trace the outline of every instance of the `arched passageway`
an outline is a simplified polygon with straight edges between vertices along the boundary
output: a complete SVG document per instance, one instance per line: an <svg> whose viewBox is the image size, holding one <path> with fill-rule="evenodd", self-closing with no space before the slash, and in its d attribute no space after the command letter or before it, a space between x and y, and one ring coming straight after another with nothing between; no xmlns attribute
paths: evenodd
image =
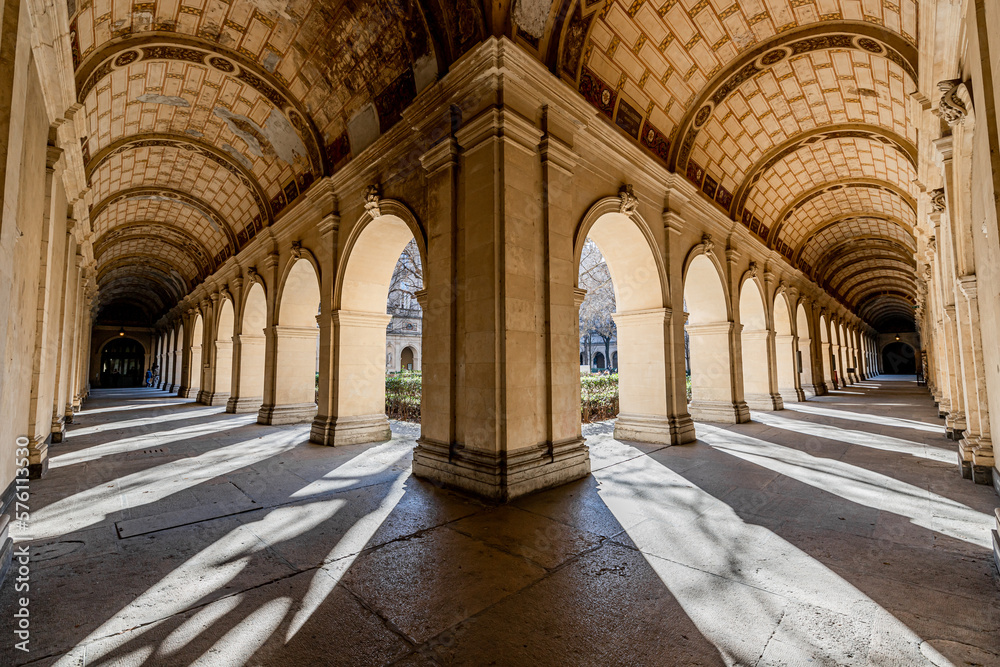
<svg viewBox="0 0 1000 667"><path fill-rule="evenodd" d="M233 347L233 362L235 366L233 374L233 385L226 409L229 413L247 413L259 411L263 401L265 355L266 343L265 332L267 328L267 304L264 288L258 281L249 286L243 306L239 333L234 336Z"/></svg>
<svg viewBox="0 0 1000 667"><path fill-rule="evenodd" d="M687 309L687 330L691 373L691 398L689 409L692 419L710 422L739 423L750 421L749 409L737 387L734 361L731 351L734 347L734 326L730 316L721 271L707 255L703 253L694 257L687 268L684 279L684 299Z"/></svg>
<svg viewBox="0 0 1000 667"><path fill-rule="evenodd" d="M392 318L386 311L394 272L406 247L416 238L421 266L425 265L423 235L409 211L387 200L383 200L377 215L367 212L347 242L334 296L334 308L329 320L330 334L324 335L322 344L329 345L329 364L321 363L319 393L320 408L312 427L311 438L314 442L335 445L382 441L392 438L385 410L386 328ZM436 410L427 408L427 386L422 390L421 415L422 424ZM423 344L423 354L433 357L434 351Z"/></svg>
<svg viewBox="0 0 1000 667"><path fill-rule="evenodd" d="M825 391L831 388L837 388L834 379L835 365L832 346L830 340L830 330L825 316L821 314L819 318L820 345L821 355L821 363L820 368L822 372L821 380Z"/></svg>
<svg viewBox="0 0 1000 667"><path fill-rule="evenodd" d="M145 350L141 343L134 339L127 337L121 337L110 340L102 349L101 354L100 381L102 387L140 387L144 378Z"/></svg>
<svg viewBox="0 0 1000 667"><path fill-rule="evenodd" d="M740 295L740 322L743 328L740 332L744 394L745 401L749 407L758 410L778 410L782 408L781 398L777 393L775 377L774 341L768 325L763 293L756 278L749 278L743 284Z"/></svg>
<svg viewBox="0 0 1000 667"><path fill-rule="evenodd" d="M796 336L798 347L796 351L796 371L798 375L798 384L802 391L801 398L803 400L821 393L814 380L813 353L813 342L811 335L808 316L804 305L799 302L796 312Z"/></svg>
<svg viewBox="0 0 1000 667"><path fill-rule="evenodd" d="M412 347L407 346L400 352L400 370L414 370L414 351Z"/></svg>
<svg viewBox="0 0 1000 667"><path fill-rule="evenodd" d="M318 330L317 321L320 302L319 278L311 262L304 258L294 259L281 288L277 313L277 322L270 331L274 348L274 368L266 368L264 400L258 414L258 422L268 424L281 424L298 423L311 420L316 413L316 386Z"/></svg>
<svg viewBox="0 0 1000 667"><path fill-rule="evenodd" d="M204 321L200 312L196 310L191 328L191 336L187 354L183 364L182 386L177 395L185 398L197 397L201 387L203 365L202 360L202 349L204 334Z"/></svg>
<svg viewBox="0 0 1000 667"><path fill-rule="evenodd" d="M576 261L579 272L587 240L595 244L606 265L612 288L614 333L621 356L617 363L619 395L619 411L614 433L616 438L644 442L667 443L685 442L693 438L693 429L684 407L683 379L672 376L671 347L668 342L673 324L667 308L665 272L657 260L651 243L643 231L645 223L637 214L631 217L619 212L619 198L608 198L595 205L584 219L577 236ZM596 354L590 361L599 369L608 368L608 355L600 351L600 367ZM578 276L579 298L585 296ZM676 397L679 385L681 393L679 404ZM580 386L577 382L575 394L580 395ZM577 304L583 307L583 298Z"/></svg>
<svg viewBox="0 0 1000 667"><path fill-rule="evenodd" d="M915 374L917 369L916 358L915 352L913 347L906 343L901 341L895 341L885 345L882 351L882 364L883 372L887 374L900 375L908 375Z"/></svg>
<svg viewBox="0 0 1000 667"><path fill-rule="evenodd" d="M805 399L798 385L798 362L787 295L783 291L775 295L773 306L775 365L777 377L778 392L783 402L793 402Z"/></svg>
<svg viewBox="0 0 1000 667"><path fill-rule="evenodd" d="M208 352L211 356L211 363L207 371L206 385L200 395L199 401L208 405L226 405L231 393L233 360L233 341L235 322L235 316L233 304L230 298L223 296L220 300L218 318L215 323L212 347Z"/></svg>
<svg viewBox="0 0 1000 667"><path fill-rule="evenodd" d="M593 362L594 368L600 371L605 370L606 366L605 358L602 352L595 353Z"/></svg>

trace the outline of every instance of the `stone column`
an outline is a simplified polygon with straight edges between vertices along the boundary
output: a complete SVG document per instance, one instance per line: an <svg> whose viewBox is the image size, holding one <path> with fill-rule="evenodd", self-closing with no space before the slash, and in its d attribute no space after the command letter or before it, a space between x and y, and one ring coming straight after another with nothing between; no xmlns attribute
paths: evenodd
<svg viewBox="0 0 1000 667"><path fill-rule="evenodd" d="M726 423L741 423L750 421L749 407L742 399L741 385L738 390L734 378L738 357L734 352L740 347L740 325L731 321L687 326L692 358L714 359L713 367L692 369L692 399L689 404L689 411L693 420Z"/></svg>
<svg viewBox="0 0 1000 667"><path fill-rule="evenodd" d="M974 274L959 277L959 285L962 296L959 315L968 334L969 356L971 363L966 370L967 375L971 372L971 378L967 377L968 398L967 403L969 428L960 443L961 460L971 462L973 481L978 484L992 485L992 469L995 463L991 439L987 391L977 293L977 280Z"/></svg>
<svg viewBox="0 0 1000 667"><path fill-rule="evenodd" d="M199 367L195 372L199 373L199 389L197 393L196 402L206 405L210 405L214 375L214 347L217 310L219 295L214 293L208 299L204 299L199 303L202 316L202 338L199 342L198 357L200 361Z"/></svg>
<svg viewBox="0 0 1000 667"><path fill-rule="evenodd" d="M964 410L965 401L964 396L964 388L961 378L958 345L958 330L956 320L956 308L953 303L944 307L944 322L947 332L945 339L950 369L949 376L950 394L952 398L950 409L946 417L946 431L949 438L955 440L960 440L967 426L966 417ZM971 479L971 461L962 460L963 476Z"/></svg>
<svg viewBox="0 0 1000 667"><path fill-rule="evenodd" d="M446 235L435 243L451 242L456 265L429 263L427 274L428 303L426 332L437 329L436 316L455 317L451 342L454 365L425 342L424 373L434 377L433 394L423 401L440 405L448 372L455 371L454 440L445 440L451 427L438 419L426 424L414 454L414 474L500 502L590 474L589 452L580 434L579 401L567 388L578 384L579 365L568 363L578 356L577 322L572 318L576 268L571 260L552 265L553 256L572 257L575 220L566 220L559 200L573 188L571 176L551 170L543 174L542 140L557 135L570 147L569 136L547 124L544 133L526 118L537 117L530 107L517 114L511 106L516 99L530 105L534 92L517 89L519 82L500 73L483 82L498 105L488 105L455 133L461 156L453 187L446 182L452 169L446 149L423 164L436 163L428 200L453 194L458 200L433 202L429 225L432 249L436 233ZM436 302L449 291L449 284L461 287L454 312ZM496 42L496 51L482 63L487 69L500 66L503 44Z"/></svg>
<svg viewBox="0 0 1000 667"><path fill-rule="evenodd" d="M628 381L620 384L619 401L622 408L615 425L614 438L622 440L677 445L678 435L671 420L669 394L673 388L670 377L664 377L660 370L670 366L671 310L663 308L640 311L618 312L612 315L616 325L619 356L619 375L628 377Z"/></svg>
<svg viewBox="0 0 1000 667"><path fill-rule="evenodd" d="M685 340L686 314L681 310L673 313L670 319L670 329L667 341L667 349L670 361L668 368L670 387L668 395L668 412L675 445L696 441L694 422L689 412L686 387L687 375ZM684 304L684 290L683 271L685 255L688 250L687 244L677 242L686 226L683 212L690 199L671 188L667 194L666 206L663 212L663 219L667 249L666 262L669 278L670 304Z"/></svg>
<svg viewBox="0 0 1000 667"><path fill-rule="evenodd" d="M390 425L385 413L385 331L392 315L338 310L331 313L329 325L331 372L328 398L320 397L327 414L317 415L313 422L310 438L312 442L334 446L391 440ZM315 341L316 333L313 329L311 341ZM321 371L321 392L324 385L323 376Z"/></svg>
<svg viewBox="0 0 1000 667"><path fill-rule="evenodd" d="M196 394L199 388L194 383L199 381L201 370L201 340L195 340L193 329L197 311L195 308L189 308L184 319L184 338L181 349L182 353L180 384L177 395L182 398L190 398Z"/></svg>

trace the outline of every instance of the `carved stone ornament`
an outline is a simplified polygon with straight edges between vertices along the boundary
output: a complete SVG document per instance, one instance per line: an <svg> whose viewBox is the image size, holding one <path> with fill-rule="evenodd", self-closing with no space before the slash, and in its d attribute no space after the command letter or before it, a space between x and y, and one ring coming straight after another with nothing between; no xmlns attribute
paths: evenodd
<svg viewBox="0 0 1000 667"><path fill-rule="evenodd" d="M946 200L944 188L938 188L930 191L931 202L932 210L936 212L944 211L946 207Z"/></svg>
<svg viewBox="0 0 1000 667"><path fill-rule="evenodd" d="M786 291L788 290L788 286L786 281L784 280L780 280L779 283L778 289L782 291Z"/></svg>
<svg viewBox="0 0 1000 667"><path fill-rule="evenodd" d="M939 114L948 124L953 126L962 122L966 117L968 113L968 109L958 94L959 88L965 86L961 79L951 79L942 81L938 83L938 89L943 93L939 103Z"/></svg>
<svg viewBox="0 0 1000 667"><path fill-rule="evenodd" d="M704 253L708 254L712 252L714 248L714 241L712 240L712 236L708 233L704 233L702 237L701 246Z"/></svg>
<svg viewBox="0 0 1000 667"><path fill-rule="evenodd" d="M751 278L756 278L758 274L758 265L756 261L751 261L749 264L749 273Z"/></svg>
<svg viewBox="0 0 1000 667"><path fill-rule="evenodd" d="M368 186L365 197L365 209L373 219L381 216L380 207L380 197L378 185L373 184Z"/></svg>
<svg viewBox="0 0 1000 667"><path fill-rule="evenodd" d="M928 238L927 245L928 250L933 253L936 252L936 236L932 236Z"/></svg>
<svg viewBox="0 0 1000 667"><path fill-rule="evenodd" d="M248 288L260 281L260 277L255 267L248 267L246 270L246 274L247 286Z"/></svg>
<svg viewBox="0 0 1000 667"><path fill-rule="evenodd" d="M633 186L630 184L623 184L618 193L620 200L619 212L624 215L631 217L636 211L638 204L638 200L633 191Z"/></svg>
<svg viewBox="0 0 1000 667"><path fill-rule="evenodd" d="M302 255L302 246L301 241L294 241L291 245L291 253L292 257L296 260L301 259Z"/></svg>
<svg viewBox="0 0 1000 667"><path fill-rule="evenodd" d="M231 293L227 287L223 287L220 291L220 298L224 300L228 299L233 302L233 298Z"/></svg>

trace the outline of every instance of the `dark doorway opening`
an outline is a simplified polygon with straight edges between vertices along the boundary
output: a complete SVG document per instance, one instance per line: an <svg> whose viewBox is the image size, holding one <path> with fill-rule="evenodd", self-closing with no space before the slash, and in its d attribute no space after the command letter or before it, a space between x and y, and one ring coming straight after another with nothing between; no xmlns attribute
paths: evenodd
<svg viewBox="0 0 1000 667"><path fill-rule="evenodd" d="M894 342L885 346L882 351L883 367L882 372L888 374L910 375L916 373L916 361L914 349L906 343L902 342Z"/></svg>
<svg viewBox="0 0 1000 667"><path fill-rule="evenodd" d="M102 387L135 387L142 385L144 377L145 350L139 342L130 338L118 338L107 343L102 350L101 356L100 379Z"/></svg>

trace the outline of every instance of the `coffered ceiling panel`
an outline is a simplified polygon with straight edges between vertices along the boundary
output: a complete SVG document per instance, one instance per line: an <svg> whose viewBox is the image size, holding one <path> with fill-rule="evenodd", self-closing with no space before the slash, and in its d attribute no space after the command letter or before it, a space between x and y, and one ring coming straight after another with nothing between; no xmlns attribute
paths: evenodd
<svg viewBox="0 0 1000 667"><path fill-rule="evenodd" d="M868 212L900 221L911 230L916 222L916 214L909 201L896 191L881 184L849 181L812 191L809 195L794 202L780 218L772 235L776 234L780 242L797 251L808 235L828 221Z"/></svg>

